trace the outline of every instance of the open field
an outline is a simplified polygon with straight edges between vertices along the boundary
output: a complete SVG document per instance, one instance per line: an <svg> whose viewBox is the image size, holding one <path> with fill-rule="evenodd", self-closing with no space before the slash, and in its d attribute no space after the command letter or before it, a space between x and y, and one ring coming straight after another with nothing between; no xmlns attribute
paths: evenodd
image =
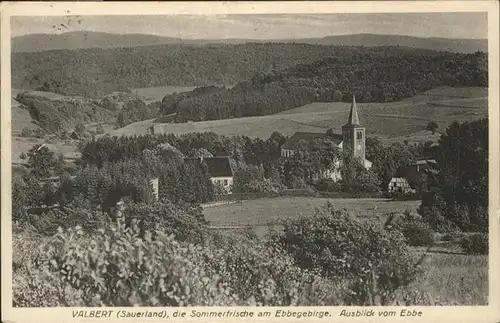
<svg viewBox="0 0 500 323"><path fill-rule="evenodd" d="M424 275L410 285L410 289L417 290L428 293L431 297L432 301L439 305L487 305L489 288L488 283L488 256L457 254L435 253L431 250L423 264L425 271Z"/></svg>
<svg viewBox="0 0 500 323"><path fill-rule="evenodd" d="M11 99L11 130L13 134L18 134L24 129L36 129L40 127L32 122L32 118L27 108L26 108L14 99Z"/></svg>
<svg viewBox="0 0 500 323"><path fill-rule="evenodd" d="M452 122L476 119L487 116L487 88L438 88L398 102L358 104L361 121L366 125L368 135L375 135L387 143L407 141L411 143L435 141L439 138L439 132ZM109 127L104 131L111 135L135 135L146 134L151 126L155 126L155 133L171 133L182 134L192 132L214 132L226 135L244 135L252 137L268 138L275 130L290 136L296 131L313 132L324 132L329 128L340 129L347 119L350 103L313 103L274 115L176 124L163 124L153 123L154 119L137 122L116 130ZM16 100L12 100L12 126L13 134L19 133L24 127L36 128L27 110L20 107ZM19 154L26 152L33 144L45 141L29 138L13 138L12 147L12 157L14 162L19 162ZM162 87L156 88L136 89L139 95L152 98L160 98L168 90L173 92L192 89L185 87ZM49 147L62 153L65 157L72 158L76 153L75 143L53 142ZM438 133L434 134L424 130L426 123L431 120L436 121L439 126ZM41 91L41 95L63 97L56 94ZM13 90L14 97L20 90Z"/></svg>
<svg viewBox="0 0 500 323"><path fill-rule="evenodd" d="M60 153L67 159L73 159L79 156L75 142L71 141L54 140L49 142L48 140L44 139L32 138L16 137L12 137L11 146L11 152L12 164L19 164L23 162L20 158L20 156L23 152L27 152L36 144L41 144L45 143L49 149L57 154Z"/></svg>
<svg viewBox="0 0 500 323"><path fill-rule="evenodd" d="M397 102L383 103L359 103L358 106L361 122L366 126L368 135L375 135L386 141L394 141L394 137L400 137L410 142L419 142L431 139L436 136L429 137L422 134L428 121L434 121L438 123L440 129L445 129L451 122L477 119L487 116L487 88L440 88L431 90ZM252 137L268 138L274 131L278 131L286 135L290 135L297 131L312 132L323 132L330 128L338 129L339 132L347 117L350 103L313 103L273 115L177 124L156 124L151 120L131 124L123 128L113 131L111 135L130 135L146 133L149 127L154 126L156 133L171 133L182 134L192 132L214 132L226 135L244 135ZM416 134L414 139L411 134Z"/></svg>
<svg viewBox="0 0 500 323"><path fill-rule="evenodd" d="M187 92L192 90L197 87L170 86L163 86L161 87L135 88L130 90L132 93L137 95L141 97L148 103L154 101L161 101L164 96L175 93Z"/></svg>
<svg viewBox="0 0 500 323"><path fill-rule="evenodd" d="M402 212L409 208L415 211L421 201L394 201L387 199L359 198L347 199L336 199L309 197L284 197L282 198L269 198L253 200L247 200L240 203L219 206L205 209L204 212L206 218L213 226L224 225L262 225L276 222L282 219L299 217L297 216L312 214L315 208L323 206L329 201L338 209L346 209L356 215L363 215L368 214L372 216L382 216L390 212Z"/></svg>

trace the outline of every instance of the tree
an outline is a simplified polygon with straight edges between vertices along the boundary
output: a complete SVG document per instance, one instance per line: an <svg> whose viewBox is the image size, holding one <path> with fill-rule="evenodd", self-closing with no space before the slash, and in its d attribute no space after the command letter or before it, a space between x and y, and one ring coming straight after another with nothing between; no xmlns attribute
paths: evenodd
<svg viewBox="0 0 500 323"><path fill-rule="evenodd" d="M278 146L284 145L282 144L286 141L286 137L281 134L280 132L274 131L271 135L269 139L271 141L277 142Z"/></svg>
<svg viewBox="0 0 500 323"><path fill-rule="evenodd" d="M40 145L35 145L29 150L27 154L21 155L21 159L26 160L26 166L30 171L30 175L31 175L38 179L46 178L50 176L53 171L60 169L61 165L61 160L56 158L54 153L44 144Z"/></svg>
<svg viewBox="0 0 500 323"><path fill-rule="evenodd" d="M433 135L434 133L435 135L435 133L438 128L438 124L436 122L432 121L431 121L427 124L426 129L427 131L431 131Z"/></svg>
<svg viewBox="0 0 500 323"><path fill-rule="evenodd" d="M444 202L440 206L446 218L463 230L475 230L488 232L488 119L482 119L477 121L460 123L453 122L439 140L439 147L437 156L437 161L440 167L440 173L438 179L439 194Z"/></svg>
<svg viewBox="0 0 500 323"><path fill-rule="evenodd" d="M360 160L352 155L347 153L348 154L343 154L341 167L340 168L342 178L341 182L343 190L351 192L373 192L379 190L380 181L376 174L370 170L368 170L362 165Z"/></svg>

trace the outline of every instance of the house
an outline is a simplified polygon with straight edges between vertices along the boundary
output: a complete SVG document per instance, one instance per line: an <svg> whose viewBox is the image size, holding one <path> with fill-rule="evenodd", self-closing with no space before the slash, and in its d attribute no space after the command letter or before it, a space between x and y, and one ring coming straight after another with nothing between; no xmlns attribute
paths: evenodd
<svg viewBox="0 0 500 323"><path fill-rule="evenodd" d="M437 162L432 159L421 159L423 160L418 160L410 165L400 167L396 172L394 176L391 180L388 186L388 193L398 193L407 194L416 193L420 188L423 182L424 174L433 175L437 174Z"/></svg>
<svg viewBox="0 0 500 323"><path fill-rule="evenodd" d="M390 182L388 186L388 192L392 194L400 193L403 194L411 194L416 193L416 189L412 188L407 179L403 177L393 177Z"/></svg>
<svg viewBox="0 0 500 323"><path fill-rule="evenodd" d="M224 188L227 194L231 194L234 178L234 173L228 156L217 156L213 157L189 157L185 158L185 161L195 162L199 163L203 163L207 166L207 170L213 184L215 185L219 185Z"/></svg>
<svg viewBox="0 0 500 323"><path fill-rule="evenodd" d="M312 142L315 140L328 138L332 141L338 146L341 147L342 143L342 136L337 134L332 135L328 136L326 133L300 132L295 132L292 136L285 141L281 147L281 157L292 157L294 153L299 142L303 140L308 142Z"/></svg>
<svg viewBox="0 0 500 323"><path fill-rule="evenodd" d="M319 139L323 139L327 138L337 146L341 150L346 151L350 151L355 157L359 158L362 164L366 169L370 169L373 163L366 159L365 127L360 124L355 98L353 95L350 111L347 122L342 128L342 134L319 133L303 132L296 132L284 142L281 148L281 156L285 158L289 158L293 156L297 148L298 143L303 140L309 142ZM318 175L321 177L331 178L332 180L337 181L341 179L340 168L342 162L338 161L332 165L332 169L327 170Z"/></svg>

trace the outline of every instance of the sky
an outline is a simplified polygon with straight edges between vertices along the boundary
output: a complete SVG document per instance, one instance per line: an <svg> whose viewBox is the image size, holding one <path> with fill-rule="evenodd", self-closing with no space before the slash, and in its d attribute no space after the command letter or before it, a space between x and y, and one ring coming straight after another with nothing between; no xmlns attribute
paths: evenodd
<svg viewBox="0 0 500 323"><path fill-rule="evenodd" d="M189 39L219 39L234 38L257 39L314 38L336 35L363 33L404 35L424 37L465 38L487 39L487 13L463 13L437 13L343 14L285 14L211 15L115 16L79 16L11 17L11 36L17 36L36 33L58 33L84 30L123 34L137 33Z"/></svg>

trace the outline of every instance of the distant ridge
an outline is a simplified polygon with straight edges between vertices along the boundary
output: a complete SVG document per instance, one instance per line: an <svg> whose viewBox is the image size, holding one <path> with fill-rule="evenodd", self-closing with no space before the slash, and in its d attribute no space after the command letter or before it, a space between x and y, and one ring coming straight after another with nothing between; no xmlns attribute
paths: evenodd
<svg viewBox="0 0 500 323"><path fill-rule="evenodd" d="M429 38L398 35L366 34L338 35L319 38L287 39L186 39L171 37L165 37L147 34L114 34L102 32L84 31L77 31L59 34L35 34L13 37L11 47L13 53L24 52L34 52L66 49L105 48L128 47L169 44L184 44L195 45L218 44L266 43L270 42L277 43L301 43L323 45L365 46L369 47L378 46L399 46L443 51L469 53L478 51L487 52L488 48L487 39L463 39L441 38Z"/></svg>

